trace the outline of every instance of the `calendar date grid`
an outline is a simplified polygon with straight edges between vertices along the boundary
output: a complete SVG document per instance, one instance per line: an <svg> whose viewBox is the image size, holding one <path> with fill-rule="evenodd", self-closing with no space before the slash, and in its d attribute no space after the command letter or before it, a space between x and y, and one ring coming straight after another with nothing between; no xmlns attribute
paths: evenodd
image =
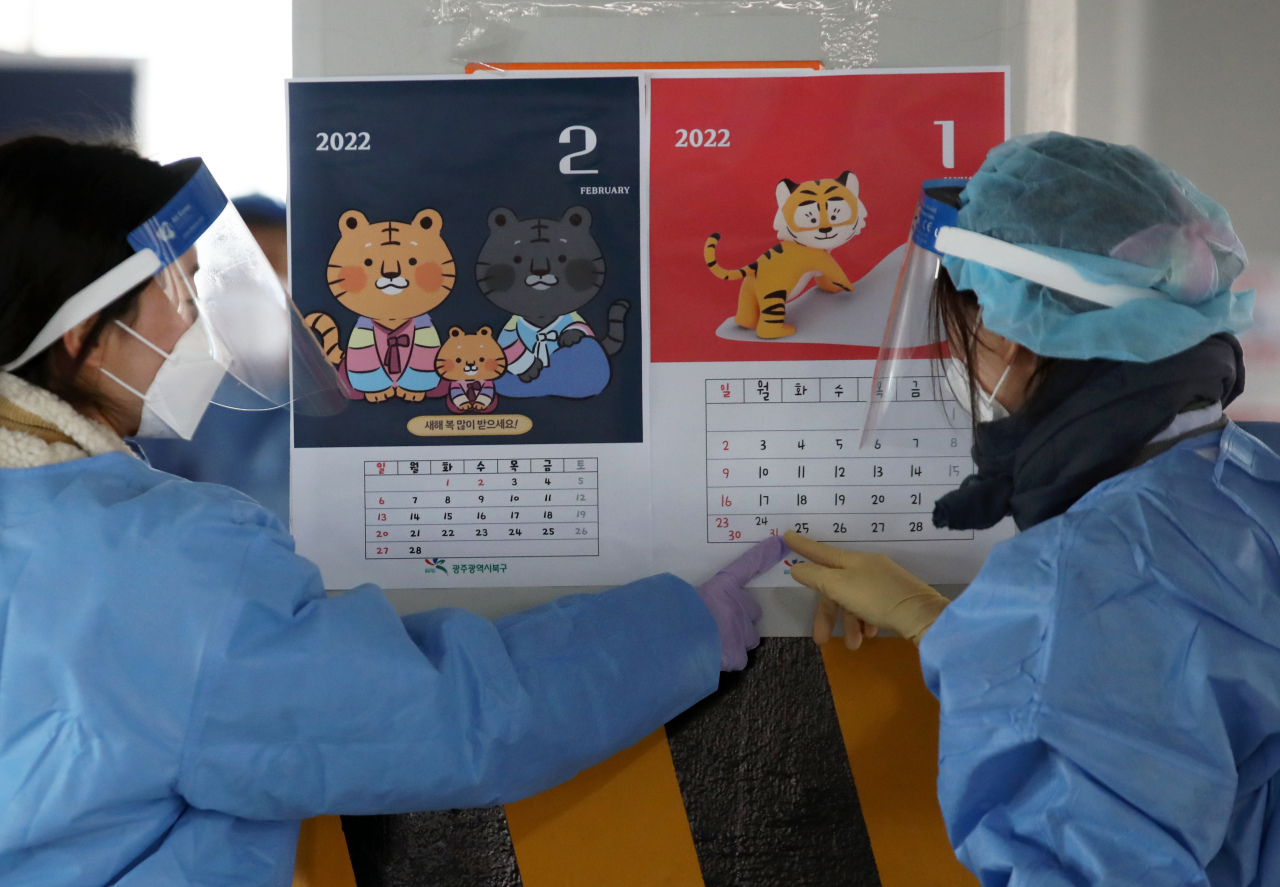
<svg viewBox="0 0 1280 887"><path fill-rule="evenodd" d="M793 529L824 541L913 541L973 539L973 533L936 529L932 523L933 503L972 472L970 430L953 426L954 406L930 376L897 378L889 388L869 377L739 379L715 379L706 381L707 509L708 542L749 541ZM894 427L881 427L866 450L859 450L861 432L854 405L874 398L897 401ZM843 424L832 420L834 410L840 410Z"/></svg>
<svg viewBox="0 0 1280 887"><path fill-rule="evenodd" d="M501 459L365 461L364 465L365 559L599 556L598 460L594 458Z"/></svg>

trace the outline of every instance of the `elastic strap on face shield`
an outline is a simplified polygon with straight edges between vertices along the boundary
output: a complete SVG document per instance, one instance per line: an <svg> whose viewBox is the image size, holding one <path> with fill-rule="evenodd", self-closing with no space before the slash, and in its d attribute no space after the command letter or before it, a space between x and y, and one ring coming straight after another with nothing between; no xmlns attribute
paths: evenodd
<svg viewBox="0 0 1280 887"><path fill-rule="evenodd" d="M1018 245L956 227L943 227L936 232L936 248L941 253L981 264L1050 288L1108 307L1117 307L1139 299L1166 299L1165 295L1157 290L1125 284L1102 284L1088 280L1069 264Z"/></svg>
<svg viewBox="0 0 1280 887"><path fill-rule="evenodd" d="M160 270L162 263L156 253L149 249L142 249L69 298L59 309L19 357L0 368L7 372L21 367L50 346L70 330L100 311Z"/></svg>

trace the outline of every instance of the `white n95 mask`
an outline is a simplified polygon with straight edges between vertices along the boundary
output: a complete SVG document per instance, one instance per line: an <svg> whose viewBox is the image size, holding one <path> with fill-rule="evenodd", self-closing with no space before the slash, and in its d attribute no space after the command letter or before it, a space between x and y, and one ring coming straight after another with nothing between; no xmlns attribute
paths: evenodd
<svg viewBox="0 0 1280 887"><path fill-rule="evenodd" d="M140 426L135 438L174 438L191 439L231 364L229 353L205 322L198 318L176 342L171 352L164 351L117 319L116 324L165 358L163 363L144 395L105 369L103 373L144 402Z"/></svg>
<svg viewBox="0 0 1280 887"><path fill-rule="evenodd" d="M991 393L987 394L975 381L971 381L966 365L958 358L951 356L943 361L947 382L960 407L968 415L975 400L971 395L976 394L977 415L973 417L978 424L989 422L1008 417L1009 411L996 400L996 396L1008 376L1012 363L1007 366ZM972 389L976 385L977 391Z"/></svg>

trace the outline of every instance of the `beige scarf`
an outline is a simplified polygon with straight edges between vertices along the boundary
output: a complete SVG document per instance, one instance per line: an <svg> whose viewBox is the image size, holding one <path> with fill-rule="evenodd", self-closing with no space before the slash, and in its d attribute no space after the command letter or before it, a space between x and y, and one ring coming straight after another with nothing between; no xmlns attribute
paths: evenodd
<svg viewBox="0 0 1280 887"><path fill-rule="evenodd" d="M133 453L122 439L106 426L84 416L49 391L30 384L12 374L0 372L0 468L31 468L112 452Z"/></svg>

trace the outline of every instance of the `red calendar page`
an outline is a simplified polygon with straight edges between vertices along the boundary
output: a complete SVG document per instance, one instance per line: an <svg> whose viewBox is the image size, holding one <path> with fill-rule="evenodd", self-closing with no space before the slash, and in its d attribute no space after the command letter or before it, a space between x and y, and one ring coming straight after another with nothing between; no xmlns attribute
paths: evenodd
<svg viewBox="0 0 1280 887"><path fill-rule="evenodd" d="M970 175L1006 131L1006 74L1002 69L895 73L868 71L759 76L654 77L651 83L650 164L650 271L653 362L681 362L874 358L881 339L898 264L893 253L906 242L921 181L932 178ZM722 329L738 304L740 281L721 279L709 271L704 249L710 235L719 234L717 261L725 269L745 268L779 245L777 188L785 179L798 184L837 179L845 173L866 213L859 234L826 253L855 285L853 293L788 292L787 318L795 317L796 335L767 341L742 328Z"/></svg>
<svg viewBox="0 0 1280 887"><path fill-rule="evenodd" d="M1007 70L968 69L652 76L649 89L649 263L653 452L656 561L679 575L706 573L755 540L792 529L838 545L885 553L930 582L970 581L993 544L1012 532L1006 525L978 533L940 530L932 524L933 502L972 472L971 429L945 386L937 384L928 329L912 330L918 359L891 391L873 392L872 380L922 181L972 175L992 147L1007 138ZM806 633L813 601L797 591L784 562L759 581L765 634ZM865 448L858 445L871 399L895 399L892 425L882 425Z"/></svg>

